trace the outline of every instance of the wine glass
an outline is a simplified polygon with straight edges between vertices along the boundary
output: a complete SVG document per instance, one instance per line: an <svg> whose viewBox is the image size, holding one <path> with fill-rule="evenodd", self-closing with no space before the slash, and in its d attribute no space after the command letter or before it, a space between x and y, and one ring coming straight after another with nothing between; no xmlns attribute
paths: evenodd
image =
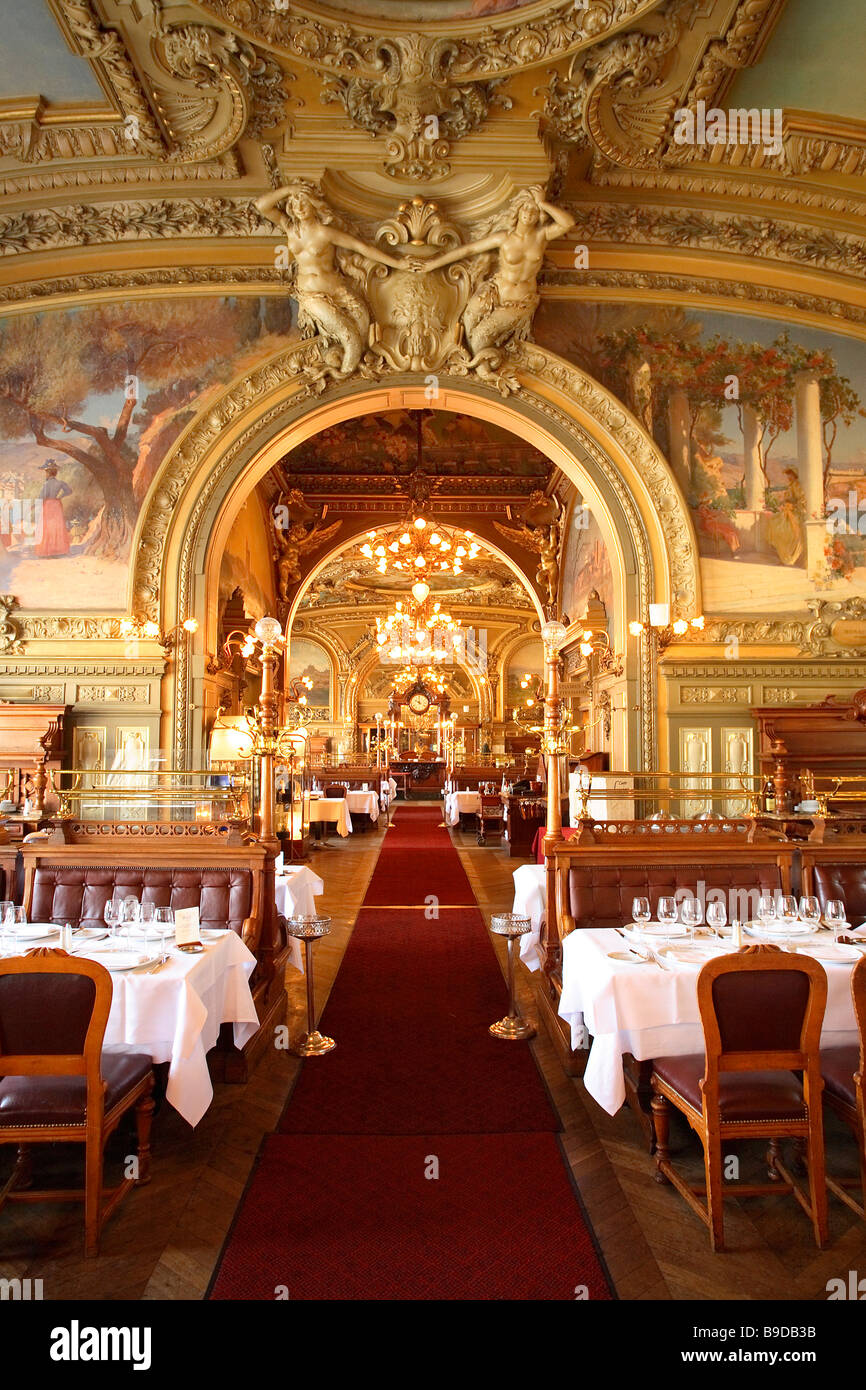
<svg viewBox="0 0 866 1390"><path fill-rule="evenodd" d="M759 920L765 929L769 929L776 923L777 919L776 904L774 894L769 890L765 890L761 892L759 901L758 912Z"/></svg>
<svg viewBox="0 0 866 1390"><path fill-rule="evenodd" d="M777 911L783 930L787 929L786 936L786 944L788 950L796 950L796 942L792 943L790 930L798 920L799 913L797 899L792 895L782 895L778 900Z"/></svg>
<svg viewBox="0 0 866 1390"><path fill-rule="evenodd" d="M834 930L834 939L838 940L839 935L848 927L845 903L840 899L832 899L827 901L824 913L826 924Z"/></svg>
<svg viewBox="0 0 866 1390"><path fill-rule="evenodd" d="M644 896L633 897L632 906L632 920L634 925L639 928L644 927L651 921L651 909L649 899Z"/></svg>
<svg viewBox="0 0 866 1390"><path fill-rule="evenodd" d="M799 909L799 915L801 920L815 930L820 926L821 914L820 905L817 897L813 895L805 895L800 898Z"/></svg>
<svg viewBox="0 0 866 1390"><path fill-rule="evenodd" d="M155 904L151 901L142 900L139 906L137 919L140 924L142 929L142 933L145 938L150 934L155 917Z"/></svg>
<svg viewBox="0 0 866 1390"><path fill-rule="evenodd" d="M106 902L104 907L103 916L109 931L110 938L113 942L116 938L117 927L120 917L119 909L120 905L115 899L109 898Z"/></svg>
<svg viewBox="0 0 866 1390"><path fill-rule="evenodd" d="M708 903L706 913L706 917L707 923L717 936L721 936L727 923L727 913L726 906L724 902L714 900Z"/></svg>
<svg viewBox="0 0 866 1390"><path fill-rule="evenodd" d="M161 948L161 960L166 960L166 940L174 920L173 909L169 906L156 906L154 914L155 926L160 938Z"/></svg>
<svg viewBox="0 0 866 1390"><path fill-rule="evenodd" d="M699 899L691 895L683 899L680 909L681 920L687 931L688 938L693 938L696 930L703 920L703 909Z"/></svg>
<svg viewBox="0 0 866 1390"><path fill-rule="evenodd" d="M15 922L13 902L4 899L0 904L0 932L3 938L3 945L1 954L15 955L16 951L16 934L14 928Z"/></svg>
<svg viewBox="0 0 866 1390"><path fill-rule="evenodd" d="M661 896L658 902L658 919L661 924L672 926L677 922L678 916L678 910L676 898L672 896Z"/></svg>

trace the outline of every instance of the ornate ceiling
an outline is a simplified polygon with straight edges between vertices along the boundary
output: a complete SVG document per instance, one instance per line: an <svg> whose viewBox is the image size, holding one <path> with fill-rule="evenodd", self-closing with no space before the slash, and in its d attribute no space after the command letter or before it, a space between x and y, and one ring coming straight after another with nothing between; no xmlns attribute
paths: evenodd
<svg viewBox="0 0 866 1390"><path fill-rule="evenodd" d="M659 291L798 308L818 318L863 322L866 306L862 285L866 126L839 97L844 114L834 113L826 72L812 70L805 52L802 88L792 56L809 26L798 0L573 0L516 5L496 0L334 0L330 6L279 0L222 0L177 4L156 0L37 0L57 33L33 50L6 25L8 53L0 77L0 303L181 284L279 288L286 280L275 260L276 231L254 204L267 187L301 177L318 180L330 204L363 231L411 195L437 199L446 214L481 229L523 183L541 183L575 219L575 229L551 248L542 294ZM783 63L784 122L778 147L676 143L677 113L735 101L740 80L749 101L778 90ZM851 38L858 20L846 2L839 23Z"/></svg>

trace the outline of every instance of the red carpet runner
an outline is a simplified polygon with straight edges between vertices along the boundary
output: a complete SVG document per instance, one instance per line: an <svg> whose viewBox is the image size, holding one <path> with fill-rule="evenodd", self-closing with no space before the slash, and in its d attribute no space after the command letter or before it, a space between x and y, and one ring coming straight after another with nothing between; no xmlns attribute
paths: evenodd
<svg viewBox="0 0 866 1390"><path fill-rule="evenodd" d="M573 1299L582 1285L593 1299L612 1296L554 1137L559 1125L527 1046L494 1040L486 1027L508 1009L504 982L464 870L437 808L401 806L388 833L320 1025L339 1042L333 1054L305 1062L276 1135L267 1139L209 1295L214 1299L274 1299L276 1286L285 1286L292 1300L372 1299Z"/></svg>

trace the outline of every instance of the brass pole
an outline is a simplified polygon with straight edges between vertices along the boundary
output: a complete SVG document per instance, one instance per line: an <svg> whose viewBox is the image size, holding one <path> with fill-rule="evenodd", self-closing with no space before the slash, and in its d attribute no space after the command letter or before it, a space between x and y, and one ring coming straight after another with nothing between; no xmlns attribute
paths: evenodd
<svg viewBox="0 0 866 1390"><path fill-rule="evenodd" d="M562 758L560 736L560 712L561 704L559 686L561 659L557 650L545 643L546 689L544 711L544 738L541 749L547 756L547 812L544 845L545 854L549 855L554 845L562 843L561 792L560 764Z"/></svg>
<svg viewBox="0 0 866 1390"><path fill-rule="evenodd" d="M259 836L262 841L276 842L275 827L275 773L274 740L278 722L278 697L275 684L275 671L278 659L277 648L270 643L263 643L261 656L262 686L259 700L261 741L259 759L260 785L259 816Z"/></svg>

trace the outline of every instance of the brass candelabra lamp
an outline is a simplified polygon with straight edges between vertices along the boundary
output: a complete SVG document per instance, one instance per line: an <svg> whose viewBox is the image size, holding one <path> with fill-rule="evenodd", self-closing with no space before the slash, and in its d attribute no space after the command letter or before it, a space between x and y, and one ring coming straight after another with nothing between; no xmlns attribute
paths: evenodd
<svg viewBox="0 0 866 1390"><path fill-rule="evenodd" d="M228 634L223 651L236 635L243 638L241 653L248 658L259 648L258 658L262 674L261 691L256 708L245 711L243 725L232 726L232 732L238 740L237 758L244 761L258 760L259 769L259 806L254 828L262 841L275 842L275 808L276 798L275 763L278 758L292 765L298 754L297 743L298 731L283 727L280 718L280 696L276 688L275 671L287 641L277 618L266 616L259 619L250 633ZM296 692L288 697L298 703L307 698ZM214 728L222 728L220 710ZM248 747L243 746L243 740L248 740Z"/></svg>
<svg viewBox="0 0 866 1390"><path fill-rule="evenodd" d="M654 644L659 655L677 638L685 636L691 630L702 631L705 625L705 619L701 614L690 618L681 617L672 621L670 605L666 603L650 603L648 611L648 622L636 621L629 622L629 633L636 637L644 636Z"/></svg>

